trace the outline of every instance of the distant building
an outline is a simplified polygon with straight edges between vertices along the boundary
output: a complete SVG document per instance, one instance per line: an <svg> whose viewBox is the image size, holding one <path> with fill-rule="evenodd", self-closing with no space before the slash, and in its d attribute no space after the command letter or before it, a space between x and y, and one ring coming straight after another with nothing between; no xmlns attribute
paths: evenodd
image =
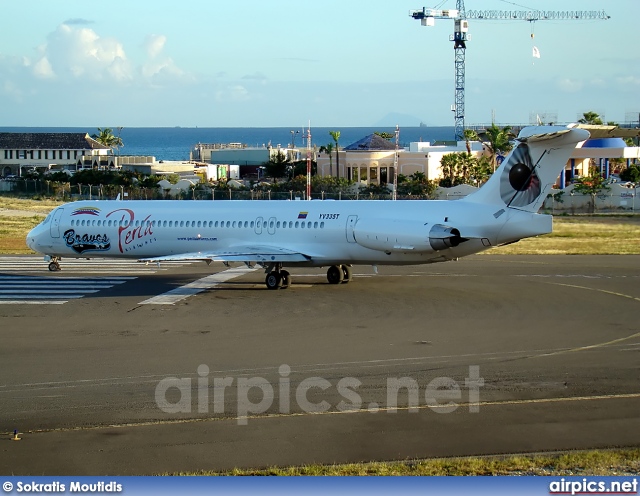
<svg viewBox="0 0 640 496"><path fill-rule="evenodd" d="M54 168L75 170L80 167L86 166L90 167L99 166L109 167L114 165L114 156L110 155L111 149L99 143L90 137L88 133L0 133L0 170L3 177L11 175L21 176L25 170L42 169L48 170Z"/></svg>
<svg viewBox="0 0 640 496"><path fill-rule="evenodd" d="M319 153L317 157L318 174L322 176L339 176L365 185L389 183L393 181L395 152L395 144L377 135L372 134L339 150L339 172L337 168L336 152L332 151L331 159L327 153ZM562 189L575 178L588 173L590 163L595 162L604 178L608 178L611 171L610 159L623 159L623 163L627 166L632 162L640 160L640 147L628 147L622 138L613 136L636 137L640 136L640 130L621 130L613 126L597 126L579 125L591 132L592 138L577 146L566 166L565 173L559 176L557 184ZM442 177L441 160L445 154L467 152L466 142L461 141L441 145L424 142L411 142L408 148L398 148L398 173L408 176L420 171L429 180L437 180ZM478 157L488 153L481 142L474 141L469 143L472 155Z"/></svg>
<svg viewBox="0 0 640 496"><path fill-rule="evenodd" d="M279 153L283 153L292 160L298 160L300 157L300 149L290 147L274 146L270 144L261 146L251 147L242 143L199 143L193 147L190 153L190 159L195 162L212 163L223 163L237 165L261 165L266 162Z"/></svg>
<svg viewBox="0 0 640 496"><path fill-rule="evenodd" d="M371 134L352 144L340 149L339 156L340 167L339 176L358 182L365 185L392 183L394 175L395 144L375 134ZM441 178L440 160L445 154L466 151L466 142L461 142L451 145L432 145L428 142L412 142L408 148L398 148L398 173L408 176L418 172L425 174L427 180L435 180ZM318 174L322 176L334 176L338 173L336 155L335 150L330 156L325 153L317 154ZM472 154L477 156L483 153L482 143L472 143Z"/></svg>
<svg viewBox="0 0 640 496"><path fill-rule="evenodd" d="M199 162L209 164L217 164L236 165L240 166L239 173L241 177L250 176L259 176L259 168L268 162L279 153L282 153L292 161L300 160L301 156L299 149L290 147L284 148L279 145L275 146L267 145L260 147L250 147L245 144L239 143L219 143L211 144L199 143L193 147L190 155L190 159L195 162Z"/></svg>

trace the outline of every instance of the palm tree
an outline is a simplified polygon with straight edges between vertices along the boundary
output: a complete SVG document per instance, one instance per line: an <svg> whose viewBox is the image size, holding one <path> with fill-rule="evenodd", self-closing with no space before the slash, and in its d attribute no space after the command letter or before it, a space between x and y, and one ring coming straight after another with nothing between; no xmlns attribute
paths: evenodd
<svg viewBox="0 0 640 496"><path fill-rule="evenodd" d="M449 153L442 156L440 163L440 168L442 169L442 173L443 177L440 181L440 186L447 187L453 187L455 184L455 178L457 170L457 154L453 153Z"/></svg>
<svg viewBox="0 0 640 496"><path fill-rule="evenodd" d="M486 156L482 156L477 158L475 164L473 168L472 173L471 183L478 187L487 181L492 174L492 170L493 170L491 161Z"/></svg>
<svg viewBox="0 0 640 496"><path fill-rule="evenodd" d="M477 159L469 153L463 152L457 154L457 159L456 163L458 170L458 177L461 179L457 182L464 184L471 184L472 182L471 177L477 164Z"/></svg>
<svg viewBox="0 0 640 496"><path fill-rule="evenodd" d="M466 145L467 153L471 154L471 147L470 142L473 141L479 141L480 139L476 131L472 129L465 129L463 133Z"/></svg>
<svg viewBox="0 0 640 496"><path fill-rule="evenodd" d="M329 131L329 133L333 139L335 143L336 150L337 172L336 177L338 178L340 177L339 158L339 145L340 131Z"/></svg>
<svg viewBox="0 0 640 496"><path fill-rule="evenodd" d="M123 144L122 140L119 136L115 136L111 128L98 128L99 134L95 134L91 137L102 145L112 148L118 148L124 145Z"/></svg>
<svg viewBox="0 0 640 496"><path fill-rule="evenodd" d="M598 113L592 111L588 111L588 112L583 113L583 117L577 121L582 124L598 125L602 125L604 123L603 122Z"/></svg>
<svg viewBox="0 0 640 496"><path fill-rule="evenodd" d="M450 153L443 156L441 160L441 166L443 177L440 181L440 185L446 187L452 187L461 184L474 184L474 180L478 174L478 159L469 153L462 152L460 153Z"/></svg>
<svg viewBox="0 0 640 496"><path fill-rule="evenodd" d="M330 176L333 177L332 166L332 158L333 144L331 143L327 143L329 144L320 147L319 151L320 153L324 152L328 154L330 162Z"/></svg>
<svg viewBox="0 0 640 496"><path fill-rule="evenodd" d="M497 155L509 152L513 147L510 141L512 139L513 135L511 131L511 126L506 126L501 128L494 123L483 133L483 138L485 138L484 144L487 148L489 150L494 172L497 164Z"/></svg>

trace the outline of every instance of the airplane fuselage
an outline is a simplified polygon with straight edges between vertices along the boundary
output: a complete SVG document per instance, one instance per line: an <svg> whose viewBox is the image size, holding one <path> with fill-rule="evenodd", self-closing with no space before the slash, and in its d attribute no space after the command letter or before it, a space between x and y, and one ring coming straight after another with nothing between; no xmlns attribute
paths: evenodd
<svg viewBox="0 0 640 496"><path fill-rule="evenodd" d="M250 246L283 248L306 255L306 260L286 263L290 265L324 266L335 264L421 264L455 259L525 236L520 232L514 237L505 226L513 216L529 217L527 236L551 232L550 217L508 209L497 216L495 206L455 201L80 201L61 206L54 210L45 221L29 234L27 242L32 249L53 257L145 259L190 253L232 254ZM451 230L458 234L458 242L447 243L452 238Z"/></svg>

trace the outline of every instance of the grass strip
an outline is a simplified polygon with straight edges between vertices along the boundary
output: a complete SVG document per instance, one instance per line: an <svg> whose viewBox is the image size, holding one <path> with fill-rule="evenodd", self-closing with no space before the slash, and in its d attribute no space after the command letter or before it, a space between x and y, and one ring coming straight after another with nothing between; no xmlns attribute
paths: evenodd
<svg viewBox="0 0 640 496"><path fill-rule="evenodd" d="M191 473L180 473L171 475L266 476L354 476L361 475L384 476L430 476L513 475L596 475L603 476L640 474L640 448L580 451L544 454L449 458L386 462L381 462L323 465L313 465L282 467L272 467L260 469L235 469L227 471L203 471Z"/></svg>
<svg viewBox="0 0 640 496"><path fill-rule="evenodd" d="M483 253L489 255L563 255L613 255L640 254L640 216L586 216L568 217L560 216L554 218L553 232L547 235L524 239L518 242L489 250Z"/></svg>
<svg viewBox="0 0 640 496"><path fill-rule="evenodd" d="M33 211L34 213L47 214L56 207L62 205L62 201L46 198L36 200L32 199L28 199L10 196L0 195L0 209L29 211Z"/></svg>
<svg viewBox="0 0 640 496"><path fill-rule="evenodd" d="M0 216L0 254L32 254L35 253L26 246L26 236L29 231L45 218L41 215L35 215L31 217Z"/></svg>

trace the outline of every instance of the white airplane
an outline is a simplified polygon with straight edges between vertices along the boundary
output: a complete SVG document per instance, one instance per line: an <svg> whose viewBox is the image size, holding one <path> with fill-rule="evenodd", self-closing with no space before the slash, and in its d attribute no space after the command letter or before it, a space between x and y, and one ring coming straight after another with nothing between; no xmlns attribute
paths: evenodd
<svg viewBox="0 0 640 496"><path fill-rule="evenodd" d="M171 201L80 201L66 204L53 210L42 223L29 232L26 242L31 249L44 254L50 270L59 270L62 257L83 258L125 258L148 262L176 261L241 262L261 265L266 271L266 285L270 290L291 286L291 276L284 266L328 267L327 278L332 285L351 281L351 265L389 265L420 264L449 261L525 238L552 232L552 217L537 213L550 189L564 168L576 144L589 138L588 131L572 127L542 126L525 128L519 134L516 146L486 184L476 192L458 201Z"/></svg>

